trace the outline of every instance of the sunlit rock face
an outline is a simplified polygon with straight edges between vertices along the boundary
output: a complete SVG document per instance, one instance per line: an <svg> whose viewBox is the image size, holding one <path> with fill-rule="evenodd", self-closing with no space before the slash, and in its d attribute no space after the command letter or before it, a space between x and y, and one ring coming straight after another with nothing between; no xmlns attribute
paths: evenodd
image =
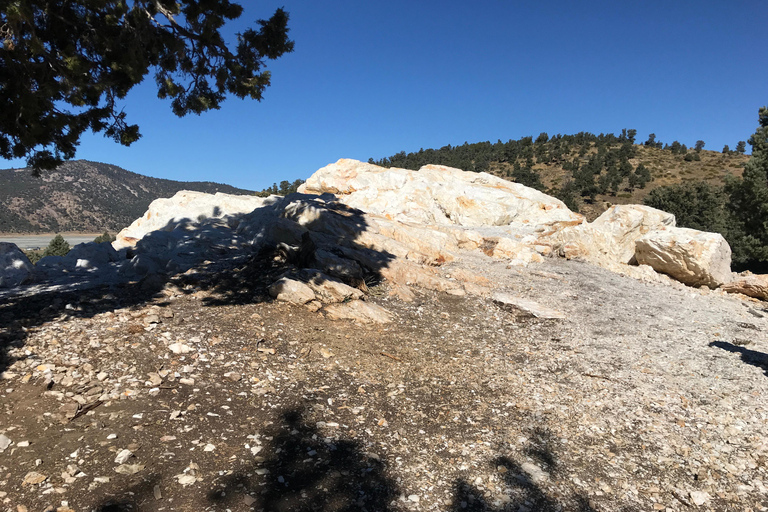
<svg viewBox="0 0 768 512"><path fill-rule="evenodd" d="M169 275L184 272L201 263L238 255L260 255L265 251L282 260L290 270L269 288L274 298L314 308L362 300L366 276L375 275L390 281L401 296L410 297L409 285L460 295L465 293L488 295L494 283L478 283L459 272L448 279L436 270L445 264L459 261L469 252L508 262L508 268L544 261L545 257L559 256L584 260L624 274L648 280L673 278L690 285L716 287L732 281L729 246L720 235L676 228L674 215L642 205L615 205L590 224L557 199L530 188L484 173L476 173L430 164L417 171L383 167L344 158L315 172L295 194L265 198L182 191L169 198L155 200L143 216L121 231L113 246L90 244L76 247L69 257L42 260L38 274L55 280L55 273L111 272L123 279L136 279L151 274ZM32 273L19 255L6 249L3 282L16 284L29 280ZM363 316L372 312L360 306L334 308L337 315L357 313Z"/></svg>
<svg viewBox="0 0 768 512"><path fill-rule="evenodd" d="M731 250L723 235L684 228L668 228L650 232L636 242L636 258L638 263L648 265L658 272L667 274L679 281L692 286L704 286L716 288L733 280L731 269Z"/></svg>
<svg viewBox="0 0 768 512"><path fill-rule="evenodd" d="M561 201L536 190L486 173L468 172L444 166L428 165L417 171L394 168L389 169L349 159L342 159L316 171L298 191L311 194L333 193L342 202L352 207L397 221L431 225L455 225L469 227L513 226L529 233L562 222L583 222L583 217L570 211Z"/></svg>

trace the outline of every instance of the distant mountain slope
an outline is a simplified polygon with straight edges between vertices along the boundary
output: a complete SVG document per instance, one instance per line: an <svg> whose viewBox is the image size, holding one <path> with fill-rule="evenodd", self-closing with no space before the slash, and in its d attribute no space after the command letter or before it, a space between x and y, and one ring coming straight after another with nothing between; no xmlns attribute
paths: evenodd
<svg viewBox="0 0 768 512"><path fill-rule="evenodd" d="M60 232L76 231L89 232L118 231L143 214L152 200L162 197L169 197L181 190L191 190L211 193L220 192L232 194L254 194L250 191L212 182L184 182L148 177L134 173L113 165L82 160L66 162L54 171L44 172L39 178L33 177L30 169L10 169L0 170L0 232L11 233Z"/></svg>

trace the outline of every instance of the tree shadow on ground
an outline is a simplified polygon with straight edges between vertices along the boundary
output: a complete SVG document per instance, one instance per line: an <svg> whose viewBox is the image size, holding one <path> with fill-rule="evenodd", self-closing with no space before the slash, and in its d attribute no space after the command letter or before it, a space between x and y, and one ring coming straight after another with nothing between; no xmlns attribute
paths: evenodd
<svg viewBox="0 0 768 512"><path fill-rule="evenodd" d="M714 341L709 344L709 346L718 348L733 353L737 353L741 355L741 360L747 364L760 368L768 377L768 354L761 352L748 349L742 346L735 345L735 344L723 341Z"/></svg>
<svg viewBox="0 0 768 512"><path fill-rule="evenodd" d="M184 293L206 292L202 306L241 305L272 300L266 288L281 275L305 269L315 269L301 275L321 279L326 275L364 289L366 281L375 281L394 256L382 250L372 250L357 241L369 228L363 212L338 203L330 193L320 196L292 194L288 197L244 215L235 215L212 219L175 219L159 230L151 232L138 242L136 248L126 253L133 271L125 273L71 272L63 284L37 283L42 289L23 287L0 292L0 375L15 361L9 355L10 348L23 346L30 330L55 320L65 321L74 317L89 318L101 313L123 308L138 308L162 298L169 287ZM161 301L158 305L166 306L170 303Z"/></svg>
<svg viewBox="0 0 768 512"><path fill-rule="evenodd" d="M273 512L353 512L409 510L415 505L404 498L407 490L421 493L422 489L407 489L408 482L397 483L387 460L372 452L361 441L334 436L336 425L310 421L310 407L296 406L277 413L274 422L265 423L266 427L248 438L252 453L248 461L233 462L232 470L217 472L224 477L210 481L207 494L173 500L181 509L230 510L259 510ZM527 462L519 462L511 456L501 455L490 461L490 469L501 476L503 499L489 500L484 489L463 479L454 481L451 503L437 509L449 512L560 512L564 511L595 512L595 507L587 498L579 494L559 495L547 491L547 480L561 477L563 472L552 449L553 439L547 430L534 429L529 446L522 455L529 458ZM160 479L158 475L150 475L146 480L127 487L120 498L112 498L92 509L96 512L120 512L152 510L144 507L155 505L154 487ZM546 469L542 472L532 470L531 459Z"/></svg>
<svg viewBox="0 0 768 512"><path fill-rule="evenodd" d="M391 505L399 494L396 484L387 476L385 464L377 455L365 452L357 440L326 438L317 425L307 421L301 407L284 412L276 424L261 434L266 443L261 447L257 438L253 444L262 448L253 467L247 467L235 472L222 482L217 490L208 494L208 501L228 508L244 502L257 510L294 512L307 511L384 511L394 509Z"/></svg>
<svg viewBox="0 0 768 512"><path fill-rule="evenodd" d="M528 437L528 445L522 449L522 454L530 461L520 462L507 455L498 456L490 463L491 469L501 476L501 480L506 488L506 496L501 500L491 500L485 496L484 491L468 481L461 479L454 483L454 498L450 512L561 512L566 509L581 512L595 512L594 508L587 498L580 495L556 497L548 494L544 487L545 481L557 477L562 473L558 459L553 449L556 441L549 430L536 426Z"/></svg>

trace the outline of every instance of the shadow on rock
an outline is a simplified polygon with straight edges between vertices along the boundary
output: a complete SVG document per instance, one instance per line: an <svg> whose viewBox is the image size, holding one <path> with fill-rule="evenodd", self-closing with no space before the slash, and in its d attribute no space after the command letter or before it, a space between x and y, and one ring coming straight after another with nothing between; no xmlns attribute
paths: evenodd
<svg viewBox="0 0 768 512"><path fill-rule="evenodd" d="M337 202L331 193L320 196L292 194L286 198L244 214L213 218L173 218L161 229L148 233L131 249L121 252L126 259L92 271L79 268L46 270L41 289L25 287L4 291L0 299L0 374L15 362L8 352L14 347L23 347L29 330L54 320L66 321L70 317L89 317L115 309L140 307L163 296L170 286L174 291L189 294L204 291L204 306L239 305L274 300L268 291L269 286L282 277L311 283L318 297L323 294L323 282L330 282L336 290L345 285L366 291L366 284L380 279L380 271L395 257L388 252L359 242L369 228L364 213ZM349 297L325 298L330 301L345 302Z"/></svg>
<svg viewBox="0 0 768 512"><path fill-rule="evenodd" d="M748 349L742 346L735 345L735 344L723 341L714 341L709 344L709 346L719 348L726 351L740 354L744 363L758 367L764 371L767 377L768 375L768 354L761 352Z"/></svg>
<svg viewBox="0 0 768 512"><path fill-rule="evenodd" d="M234 507L243 503L258 510L294 512L309 511L377 511L395 510L391 505L398 495L397 487L386 475L385 465L377 455L365 452L358 441L327 438L320 432L317 425L305 420L301 409L292 409L283 414L280 421L260 436L253 436L253 451L257 453L254 466L245 468L229 476L208 498L210 502L227 507Z"/></svg>
<svg viewBox="0 0 768 512"><path fill-rule="evenodd" d="M341 302L350 298L331 297L323 289L326 283L336 288L341 283L367 292L367 286L381 281L381 271L394 259L394 255L383 249L372 249L359 241L370 228L363 212L338 202L332 194L317 196L295 193L288 196L269 212L257 210L241 219L236 232L250 242L251 254L232 268L224 270L218 269L214 275L203 270L192 277L201 289L212 292L203 302L210 306L247 304L273 299L267 289L278 280L284 278L310 284L318 298L327 299L331 302ZM265 215L273 215L269 220L265 220Z"/></svg>

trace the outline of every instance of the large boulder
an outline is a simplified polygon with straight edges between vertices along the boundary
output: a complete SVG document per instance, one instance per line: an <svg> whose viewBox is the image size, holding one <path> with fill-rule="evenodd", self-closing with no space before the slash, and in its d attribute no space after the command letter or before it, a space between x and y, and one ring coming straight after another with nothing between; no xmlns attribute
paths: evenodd
<svg viewBox="0 0 768 512"><path fill-rule="evenodd" d="M637 240L635 255L638 263L648 265L658 272L664 273L688 285L715 288L732 281L731 262L731 250L725 239L719 233L711 233L685 228L667 228L651 232Z"/></svg>
<svg viewBox="0 0 768 512"><path fill-rule="evenodd" d="M342 202L352 207L396 221L426 225L493 226L514 226L521 231L532 232L560 222L583 222L583 217L570 211L561 201L531 188L485 173L468 172L444 166L428 165L417 171L394 168L389 169L351 159L342 159L317 171L300 187L299 192L318 194L329 193L336 194Z"/></svg>
<svg viewBox="0 0 768 512"><path fill-rule="evenodd" d="M0 242L0 288L5 288L12 287L27 283L33 279L35 268L24 253L14 243Z"/></svg>
<svg viewBox="0 0 768 512"><path fill-rule="evenodd" d="M271 196L267 198L226 194L222 193L209 194L192 191L180 191L170 198L163 198L153 201L145 214L119 233L113 245L115 249L132 247L147 234L154 231L172 231L178 229L194 229L212 219L223 219L231 221L232 227L236 226L241 216L263 206L272 204L280 199L276 196Z"/></svg>
<svg viewBox="0 0 768 512"><path fill-rule="evenodd" d="M549 238L557 255L571 259L582 259L612 269L617 264L634 263L636 241L652 231L675 226L675 215L643 205L617 205L610 208L592 222L565 228L553 234Z"/></svg>

